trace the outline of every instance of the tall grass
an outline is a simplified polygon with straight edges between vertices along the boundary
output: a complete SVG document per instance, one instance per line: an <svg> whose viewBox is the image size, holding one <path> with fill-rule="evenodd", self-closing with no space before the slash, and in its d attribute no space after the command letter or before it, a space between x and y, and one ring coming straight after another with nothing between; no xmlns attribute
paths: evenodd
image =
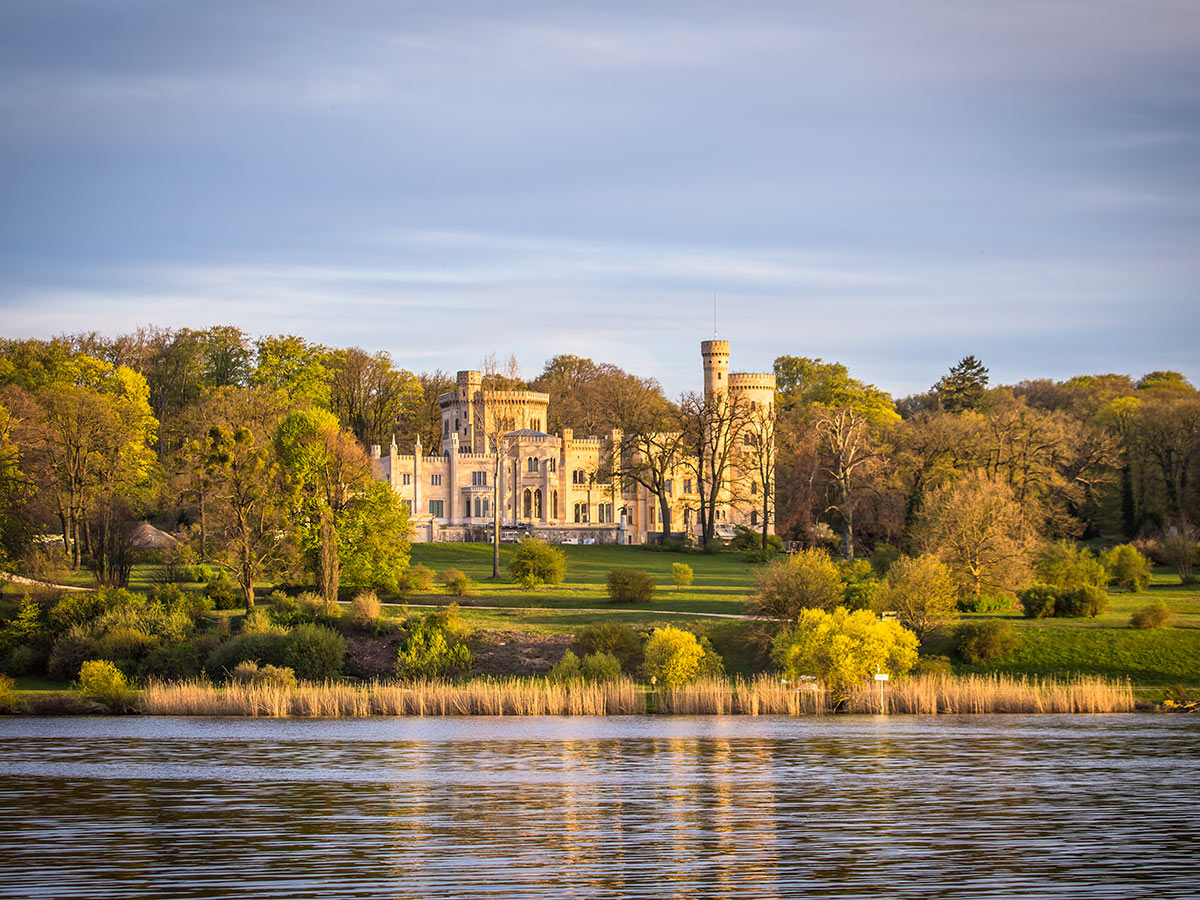
<svg viewBox="0 0 1200 900"><path fill-rule="evenodd" d="M642 714L784 716L820 715L831 712L880 713L880 697L876 685L866 684L838 703L826 691L790 689L771 675L761 675L751 680L703 679L679 688L663 689L647 694L629 678L611 682L553 681L546 679L477 679L460 683L421 681L384 684L307 683L291 686L234 682L221 688L204 681L151 684L141 695L141 709L148 714L283 717L448 716L593 716ZM885 712L911 714L1051 713L1100 713L1133 711L1134 701L1130 683L1086 676L1068 680L969 675L965 676L931 675L888 683L882 697Z"/></svg>
<svg viewBox="0 0 1200 900"><path fill-rule="evenodd" d="M141 698L142 711L156 715L209 715L285 717L313 717L517 715L622 715L644 713L645 707L641 690L629 679L603 683L512 678L508 679L478 679L461 683L422 681L386 684L303 683L293 688L233 683L220 688L203 681L150 684Z"/></svg>

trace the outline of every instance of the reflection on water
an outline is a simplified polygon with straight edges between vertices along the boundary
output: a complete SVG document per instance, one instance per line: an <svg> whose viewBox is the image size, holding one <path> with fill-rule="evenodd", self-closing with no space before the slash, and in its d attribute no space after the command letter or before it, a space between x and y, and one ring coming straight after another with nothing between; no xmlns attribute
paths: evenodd
<svg viewBox="0 0 1200 900"><path fill-rule="evenodd" d="M0 897L702 897L1195 897L1200 891L1194 856L1200 829L1200 721L1185 716L736 719L412 719L316 721L197 719L13 719L0 721Z"/></svg>

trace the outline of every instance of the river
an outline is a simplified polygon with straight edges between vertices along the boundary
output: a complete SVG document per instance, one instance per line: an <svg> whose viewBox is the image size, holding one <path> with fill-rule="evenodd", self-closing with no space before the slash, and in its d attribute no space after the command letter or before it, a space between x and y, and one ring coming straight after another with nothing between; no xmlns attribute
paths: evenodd
<svg viewBox="0 0 1200 900"><path fill-rule="evenodd" d="M1106 716L820 717L798 719L705 717L298 720L143 718L0 718L0 897L108 898L757 897L1192 898L1200 894L1200 718L1139 714Z"/></svg>

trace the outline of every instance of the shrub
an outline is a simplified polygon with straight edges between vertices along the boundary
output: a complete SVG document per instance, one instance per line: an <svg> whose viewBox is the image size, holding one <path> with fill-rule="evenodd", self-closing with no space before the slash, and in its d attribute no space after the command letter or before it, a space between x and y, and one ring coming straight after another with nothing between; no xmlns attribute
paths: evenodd
<svg viewBox="0 0 1200 900"><path fill-rule="evenodd" d="M795 621L804 609L831 609L845 603L845 587L840 569L825 551L809 549L793 554L789 558L773 563L757 577L757 592L746 602L747 613L756 617Z"/></svg>
<svg viewBox="0 0 1200 900"><path fill-rule="evenodd" d="M1134 612L1130 619L1130 627L1140 629L1154 629L1168 627L1174 619L1174 615L1164 601L1158 600Z"/></svg>
<svg viewBox="0 0 1200 900"><path fill-rule="evenodd" d="M1034 568L1040 582L1062 588L1072 587L1082 584L1102 587L1108 584L1108 574L1104 567L1087 548L1067 540L1060 540L1042 547L1035 559Z"/></svg>
<svg viewBox="0 0 1200 900"><path fill-rule="evenodd" d="M5 659L4 664L4 670L8 675L20 676L42 671L47 661L46 654L37 648L22 644L12 648Z"/></svg>
<svg viewBox="0 0 1200 900"><path fill-rule="evenodd" d="M363 591L355 595L351 604L350 619L353 624L362 629L370 629L377 625L380 618L382 606L374 591Z"/></svg>
<svg viewBox="0 0 1200 900"><path fill-rule="evenodd" d="M205 667L210 677L217 678L226 676L233 671L240 662L252 661L260 665L266 664L283 665L285 634L279 631L263 633L245 633L238 635L219 645L210 653Z"/></svg>
<svg viewBox="0 0 1200 900"><path fill-rule="evenodd" d="M208 581L204 589L204 595L210 599L217 610L227 610L241 608L246 602L243 594L232 582L224 571L220 571Z"/></svg>
<svg viewBox="0 0 1200 900"><path fill-rule="evenodd" d="M418 564L411 566L408 573L413 589L419 591L429 591L433 586L435 578L435 572L430 568L422 564Z"/></svg>
<svg viewBox="0 0 1200 900"><path fill-rule="evenodd" d="M1090 584L1081 584L1071 588L1062 588L1055 599L1054 616L1059 617L1095 617L1104 611L1108 604L1108 596L1105 591Z"/></svg>
<svg viewBox="0 0 1200 900"><path fill-rule="evenodd" d="M955 651L965 663L976 664L996 660L1008 655L1016 649L1020 642L1010 623L1005 620L990 620L964 623L957 628L955 634Z"/></svg>
<svg viewBox="0 0 1200 900"><path fill-rule="evenodd" d="M282 635L287 631L282 626L275 624L264 610L255 608L242 618L242 633L253 634L273 633Z"/></svg>
<svg viewBox="0 0 1200 900"><path fill-rule="evenodd" d="M694 634L670 626L654 630L646 644L643 664L646 677L654 677L664 687L678 687L692 680L697 676L704 651Z"/></svg>
<svg viewBox="0 0 1200 900"><path fill-rule="evenodd" d="M99 702L113 710L124 710L130 705L133 693L129 690L125 677L114 664L106 660L88 660L81 665L79 675L80 693L83 698Z"/></svg>
<svg viewBox="0 0 1200 900"><path fill-rule="evenodd" d="M1194 530L1185 524L1173 528L1159 540L1160 553L1167 564L1175 568L1179 575L1182 584L1192 584L1196 580L1193 572L1198 546Z"/></svg>
<svg viewBox="0 0 1200 900"><path fill-rule="evenodd" d="M714 555L721 552L724 548L724 545L718 539L711 539L705 543L702 549L702 552L708 555Z"/></svg>
<svg viewBox="0 0 1200 900"><path fill-rule="evenodd" d="M899 622L922 638L941 627L949 624L958 618L958 594L957 585L949 568L935 555L927 554L917 557L905 557L895 561L875 595L873 606L877 612L894 611Z"/></svg>
<svg viewBox="0 0 1200 900"><path fill-rule="evenodd" d="M566 567L566 558L563 551L535 538L526 536L518 543L508 567L509 572L515 582L519 583L528 590L543 584L560 584L565 577Z"/></svg>
<svg viewBox="0 0 1200 900"><path fill-rule="evenodd" d="M15 712L17 705L14 691L15 685L14 679L8 675L0 675L0 712L7 713Z"/></svg>
<svg viewBox="0 0 1200 900"><path fill-rule="evenodd" d="M581 662L579 658L572 650L568 649L548 673L548 677L554 680L563 681L581 677Z"/></svg>
<svg viewBox="0 0 1200 900"><path fill-rule="evenodd" d="M614 681L622 677L622 667L620 662L613 654L602 652L589 654L584 657L581 663L580 670L582 677L586 680L595 682Z"/></svg>
<svg viewBox="0 0 1200 900"><path fill-rule="evenodd" d="M637 632L629 626L616 623L598 623L582 627L575 635L575 644L584 654L593 653L607 653L616 657L626 671L632 672L640 661L641 653L641 639Z"/></svg>
<svg viewBox="0 0 1200 900"><path fill-rule="evenodd" d="M901 550L889 544L878 544L869 557L870 564L879 579L885 577L892 564L902 556Z"/></svg>
<svg viewBox="0 0 1200 900"><path fill-rule="evenodd" d="M395 668L396 676L403 678L429 678L452 677L468 673L473 665L473 657L468 647L457 640L451 628L447 627L445 614L432 613L425 616L413 616L403 624Z"/></svg>
<svg viewBox="0 0 1200 900"><path fill-rule="evenodd" d="M698 640L703 652L699 665L697 676L714 678L726 676L723 659L713 646L707 635L700 635Z"/></svg>
<svg viewBox="0 0 1200 900"><path fill-rule="evenodd" d="M1007 612L1013 609L1015 598L1008 594L991 594L986 593L976 596L959 597L958 607L965 612L983 613L994 612Z"/></svg>
<svg viewBox="0 0 1200 900"><path fill-rule="evenodd" d="M869 610L850 611L838 606L831 613L818 609L803 609L794 624L777 635L772 643L771 658L788 679L806 675L816 677L840 700L851 687L871 678L878 670L900 676L916 665L918 641L917 636L893 620L879 620Z"/></svg>
<svg viewBox="0 0 1200 900"><path fill-rule="evenodd" d="M231 680L238 683L281 688L294 688L298 681L292 668L267 665L260 667L254 662L246 661L239 664L231 674Z"/></svg>
<svg viewBox="0 0 1200 900"><path fill-rule="evenodd" d="M649 573L639 570L612 569L607 575L607 591L612 602L633 603L646 603L652 600L657 589L656 578Z"/></svg>
<svg viewBox="0 0 1200 900"><path fill-rule="evenodd" d="M451 568L443 571L440 576L440 581L450 594L459 597L467 596L474 587L473 581L460 570Z"/></svg>
<svg viewBox="0 0 1200 900"><path fill-rule="evenodd" d="M340 674L346 653L346 644L341 635L325 626L307 623L296 626L284 638L282 657L284 665L292 669L298 678L305 680L322 680L332 678Z"/></svg>
<svg viewBox="0 0 1200 900"><path fill-rule="evenodd" d="M672 564L671 571L672 582L677 589L691 585L694 580L694 573L691 567L685 563L677 562Z"/></svg>
<svg viewBox="0 0 1200 900"><path fill-rule="evenodd" d="M947 676L954 673L950 659L946 656L938 655L939 656L921 657L912 671L913 676Z"/></svg>
<svg viewBox="0 0 1200 900"><path fill-rule="evenodd" d="M736 535L728 544L731 549L741 551L766 551L781 552L783 548L782 540L776 535L771 534L767 535L766 547L763 546L763 541L761 532L739 526Z"/></svg>
<svg viewBox="0 0 1200 900"><path fill-rule="evenodd" d="M1058 591L1052 585L1034 584L1029 587L1019 591L1017 594L1024 616L1028 618L1046 618L1054 616Z"/></svg>
<svg viewBox="0 0 1200 900"><path fill-rule="evenodd" d="M1125 588L1131 592L1139 592L1149 585L1151 578L1149 561L1131 544L1126 543L1114 547L1102 556L1102 562L1106 569L1111 583Z"/></svg>
<svg viewBox="0 0 1200 900"><path fill-rule="evenodd" d="M142 661L138 671L142 677L155 677L167 680L185 680L197 677L201 670L201 653L199 645L195 641L188 640L179 642L160 642L151 647Z"/></svg>
<svg viewBox="0 0 1200 900"><path fill-rule="evenodd" d="M69 681L76 678L83 662L97 658L99 654L96 641L82 628L76 625L71 627L69 631L55 642L47 664L48 676L57 681Z"/></svg>

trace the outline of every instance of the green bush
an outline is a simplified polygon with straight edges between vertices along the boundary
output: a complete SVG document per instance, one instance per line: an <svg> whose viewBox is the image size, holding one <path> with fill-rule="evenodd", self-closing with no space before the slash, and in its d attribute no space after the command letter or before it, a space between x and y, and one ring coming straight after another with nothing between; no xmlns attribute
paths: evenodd
<svg viewBox="0 0 1200 900"><path fill-rule="evenodd" d="M0 675L0 713L11 713L16 711L17 705L15 693L15 683L13 678L8 675Z"/></svg>
<svg viewBox="0 0 1200 900"><path fill-rule="evenodd" d="M427 566L422 564L417 564L410 567L408 574L410 579L413 590L420 591L428 591L432 589L435 578L435 574L433 570Z"/></svg>
<svg viewBox="0 0 1200 900"><path fill-rule="evenodd" d="M340 634L325 626L305 623L290 630L284 639L282 657L284 666L291 668L299 679L313 681L331 679L340 674L346 656L346 643Z"/></svg>
<svg viewBox="0 0 1200 900"><path fill-rule="evenodd" d="M1025 618L1048 618L1055 616L1056 603L1058 591L1054 586L1043 584L1034 584L1027 588L1017 592L1017 596Z"/></svg>
<svg viewBox="0 0 1200 900"><path fill-rule="evenodd" d="M746 601L746 612L754 617L787 621L795 621L804 610L812 608L829 609L845 605L846 586L843 577L843 570L824 550L804 550L773 563L756 577L756 592ZM851 576L858 578L855 570L847 569Z"/></svg>
<svg viewBox="0 0 1200 900"><path fill-rule="evenodd" d="M4 672L12 676L21 676L43 671L47 661L47 656L41 649L22 644L12 648L4 659Z"/></svg>
<svg viewBox="0 0 1200 900"><path fill-rule="evenodd" d="M711 539L705 543L702 549L702 552L708 555L714 555L720 553L724 548L722 542L716 539Z"/></svg>
<svg viewBox="0 0 1200 900"><path fill-rule="evenodd" d="M582 677L586 680L595 682L614 681L622 676L622 667L620 662L613 654L601 652L589 654L582 659L580 669Z"/></svg>
<svg viewBox="0 0 1200 900"><path fill-rule="evenodd" d="M672 564L671 573L672 581L677 589L689 586L694 582L694 572L692 568L685 563L677 562Z"/></svg>
<svg viewBox="0 0 1200 900"><path fill-rule="evenodd" d="M581 678L581 660L572 650L568 649L554 666L549 670L548 676L551 680L564 681Z"/></svg>
<svg viewBox="0 0 1200 900"><path fill-rule="evenodd" d="M280 631L264 633L244 633L231 638L218 646L209 654L205 668L210 678L217 679L227 677L242 661L251 661L261 665L284 665L284 647L286 635Z"/></svg>
<svg viewBox="0 0 1200 900"><path fill-rule="evenodd" d="M989 594L985 593L977 596L973 595L958 598L958 608L965 612L982 613L1012 611L1014 604L1014 596L1007 594Z"/></svg>
<svg viewBox="0 0 1200 900"><path fill-rule="evenodd" d="M939 656L921 657L912 671L913 675L924 676L948 676L954 673L950 659L946 656L938 655Z"/></svg>
<svg viewBox="0 0 1200 900"><path fill-rule="evenodd" d="M453 568L443 570L440 576L440 581L449 593L457 597L468 596L474 586L473 582L463 571Z"/></svg>
<svg viewBox="0 0 1200 900"><path fill-rule="evenodd" d="M879 544L874 549L869 558L869 562L877 577L881 579L885 577L892 564L904 554L896 547L889 544Z"/></svg>
<svg viewBox="0 0 1200 900"><path fill-rule="evenodd" d="M1104 611L1108 604L1108 596L1105 591L1090 584L1081 584L1074 587L1060 589L1056 598L1054 616L1059 617L1095 617Z"/></svg>
<svg viewBox="0 0 1200 900"><path fill-rule="evenodd" d="M113 711L122 711L128 709L132 703L133 695L128 686L124 674L109 660L90 660L82 663L78 676L81 696L85 699L100 702Z"/></svg>
<svg viewBox="0 0 1200 900"><path fill-rule="evenodd" d="M1134 612L1130 619L1130 627L1140 629L1155 629L1167 627L1173 622L1174 615L1164 601L1157 600Z"/></svg>
<svg viewBox="0 0 1200 900"><path fill-rule="evenodd" d="M151 647L140 664L139 673L144 678L152 677L167 680L182 680L194 678L200 674L202 657L199 644L191 639L179 642L160 642Z"/></svg>
<svg viewBox="0 0 1200 900"><path fill-rule="evenodd" d="M519 542L508 565L508 570L513 580L529 590L544 584L556 585L564 581L566 570L566 558L563 551L535 538L527 536Z"/></svg>
<svg viewBox="0 0 1200 900"><path fill-rule="evenodd" d="M439 612L423 616L413 616L403 623L395 668L396 676L402 678L431 678L454 677L466 674L473 667L473 657L466 645L457 640L451 621L452 611L448 614Z"/></svg>
<svg viewBox="0 0 1200 900"><path fill-rule="evenodd" d="M1145 589L1149 584L1151 579L1150 562L1131 544L1123 544L1114 547L1102 556L1102 562L1106 569L1111 583L1135 593Z"/></svg>
<svg viewBox="0 0 1200 900"><path fill-rule="evenodd" d="M582 627L575 635L575 645L583 654L596 653L606 653L615 656L627 672L633 672L641 661L641 638L637 632L627 625L602 622Z"/></svg>
<svg viewBox="0 0 1200 900"><path fill-rule="evenodd" d="M761 532L743 527L739 527L735 536L729 543L729 549L741 551L765 551L781 552L783 548L783 542L777 535L769 534L767 538L766 547L764 548Z"/></svg>
<svg viewBox="0 0 1200 900"><path fill-rule="evenodd" d="M83 662L98 658L99 654L97 643L81 626L71 626L68 632L55 642L47 664L47 673L53 680L65 682L76 678Z"/></svg>
<svg viewBox="0 0 1200 900"><path fill-rule="evenodd" d="M235 586L224 571L219 571L209 580L204 589L204 595L210 599L217 610L228 610L240 608L245 605L245 597L241 590Z"/></svg>
<svg viewBox="0 0 1200 900"><path fill-rule="evenodd" d="M652 600L657 589L656 578L649 573L640 570L622 569L613 569L607 575L607 591L612 602L631 603L646 603Z"/></svg>
<svg viewBox="0 0 1200 900"><path fill-rule="evenodd" d="M267 665L261 667L250 661L245 661L237 665L231 674L231 680L237 683L276 688L294 688L297 684L297 678L292 668Z"/></svg>
<svg viewBox="0 0 1200 900"><path fill-rule="evenodd" d="M700 635L698 641L703 652L697 672L697 677L710 677L715 678L722 677L726 674L723 659L714 647L707 635Z"/></svg>
<svg viewBox="0 0 1200 900"><path fill-rule="evenodd" d="M977 664L999 659L1013 652L1020 645L1020 640L1008 621L994 619L964 623L957 628L955 634L955 649L960 658L968 664Z"/></svg>
<svg viewBox="0 0 1200 900"><path fill-rule="evenodd" d="M1067 588L1082 584L1100 587L1107 585L1109 577L1105 568L1087 548L1068 540L1060 540L1044 546L1036 556L1034 566L1040 582L1062 588Z"/></svg>

